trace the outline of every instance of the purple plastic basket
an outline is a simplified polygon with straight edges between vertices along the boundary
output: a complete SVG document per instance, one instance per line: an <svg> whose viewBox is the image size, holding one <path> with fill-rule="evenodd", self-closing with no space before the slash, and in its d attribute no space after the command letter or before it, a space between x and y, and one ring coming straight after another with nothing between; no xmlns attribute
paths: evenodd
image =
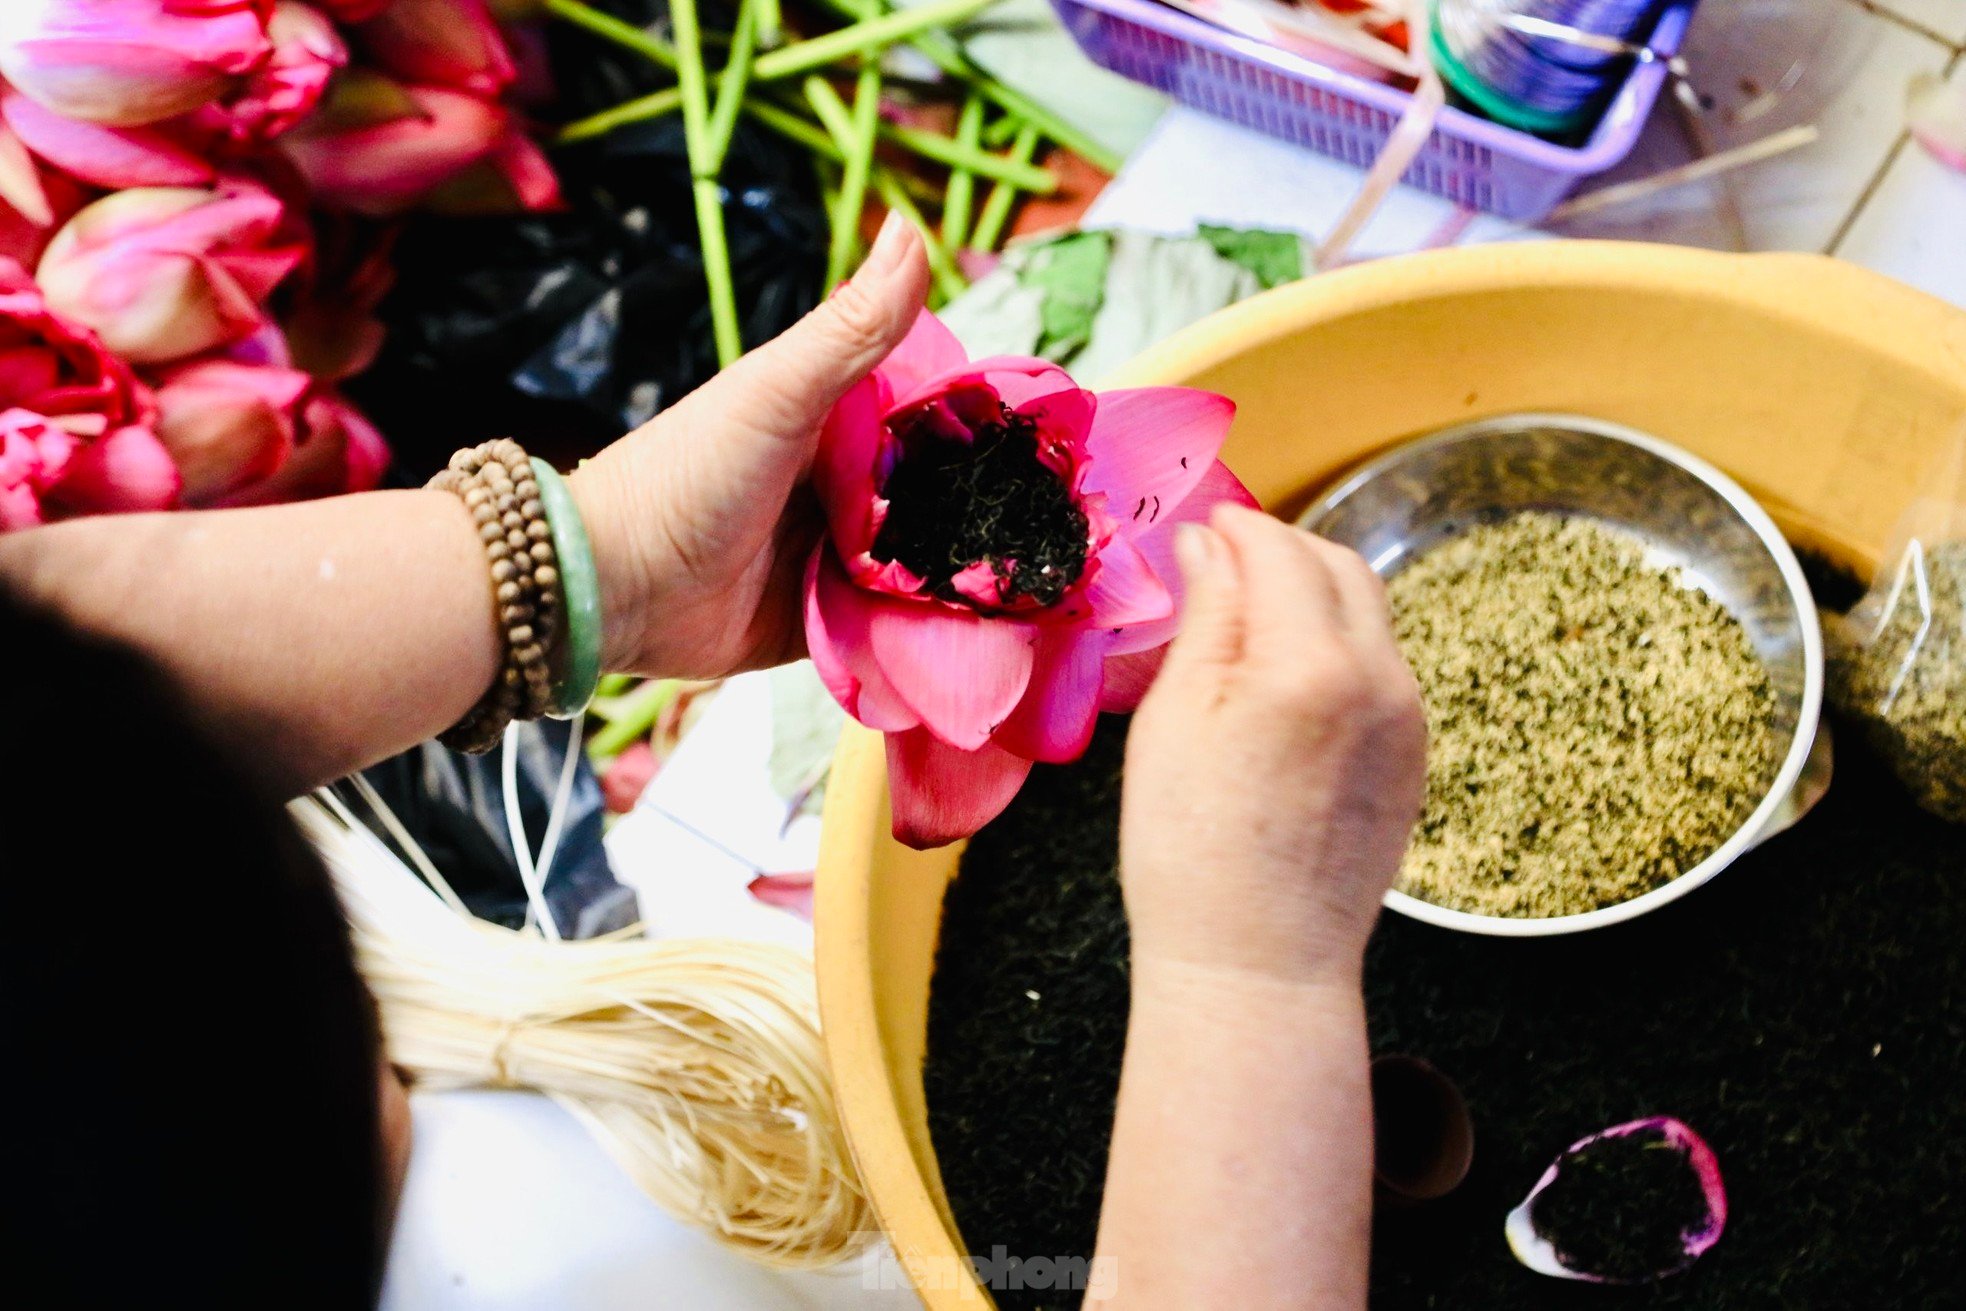
<svg viewBox="0 0 1966 1311"><path fill-rule="evenodd" d="M1093 62L1200 109L1359 166L1370 166L1411 99L1403 90L1323 66L1219 28L1152 0L1051 0L1063 25ZM1667 73L1662 61L1637 64L1610 102L1588 140L1578 147L1556 144L1449 106L1442 111L1427 142L1404 176L1404 182L1452 201L1515 220L1542 219L1581 179L1612 167L1630 153L1661 90ZM1674 0L1663 11L1648 44L1662 55L1677 54L1697 0Z"/></svg>

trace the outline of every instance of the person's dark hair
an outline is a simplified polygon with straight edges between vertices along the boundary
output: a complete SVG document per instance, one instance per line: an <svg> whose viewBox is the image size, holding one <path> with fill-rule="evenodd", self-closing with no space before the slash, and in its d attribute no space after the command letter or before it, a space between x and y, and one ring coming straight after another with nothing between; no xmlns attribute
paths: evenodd
<svg viewBox="0 0 1966 1311"><path fill-rule="evenodd" d="M353 1307L373 1304L386 1248L375 1019L327 873L274 800L197 726L167 682L135 654L80 635L0 593L0 685L14 690L0 736L0 864L10 926L0 968L10 1112L0 1159L6 1198L0 1241L8 1281L48 1305Z"/></svg>

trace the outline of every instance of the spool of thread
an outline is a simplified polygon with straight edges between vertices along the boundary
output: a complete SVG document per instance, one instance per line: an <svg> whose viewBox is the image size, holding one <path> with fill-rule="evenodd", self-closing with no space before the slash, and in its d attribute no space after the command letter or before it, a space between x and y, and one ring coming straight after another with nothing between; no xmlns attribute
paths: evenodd
<svg viewBox="0 0 1966 1311"><path fill-rule="evenodd" d="M1443 80L1458 95L1496 122L1540 135L1565 137L1583 130L1621 80L1664 5L1664 0L1435 0L1430 52Z"/></svg>
<svg viewBox="0 0 1966 1311"><path fill-rule="evenodd" d="M1436 1200L1453 1191L1466 1177L1472 1164L1474 1144L1473 1125L1466 1102L1456 1085L1427 1061L1408 1055L1384 1055L1373 1060L1370 1073L1375 1126L1375 1190L1383 1201L1405 1205Z"/></svg>

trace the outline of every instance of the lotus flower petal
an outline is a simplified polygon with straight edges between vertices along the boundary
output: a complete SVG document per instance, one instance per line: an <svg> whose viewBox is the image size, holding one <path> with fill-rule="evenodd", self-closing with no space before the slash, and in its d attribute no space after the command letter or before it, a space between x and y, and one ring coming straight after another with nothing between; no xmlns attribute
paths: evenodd
<svg viewBox="0 0 1966 1311"><path fill-rule="evenodd" d="M879 598L850 584L834 557L823 545L816 547L808 566L805 620L809 651L824 685L847 713L866 726L889 732L909 730L920 725L920 717L903 702L874 657L869 631L874 610L884 603Z"/></svg>
<svg viewBox="0 0 1966 1311"><path fill-rule="evenodd" d="M1049 632L1040 639L1029 691L993 738L1001 747L1034 761L1061 763L1078 759L1087 749L1094 731L1104 683L1105 650L1097 634Z"/></svg>
<svg viewBox="0 0 1966 1311"><path fill-rule="evenodd" d="M1145 556L1128 540L1118 537L1103 548L1090 575L1085 594L1091 610L1088 624L1109 631L1171 619L1175 613L1175 602L1168 585L1158 576Z"/></svg>
<svg viewBox="0 0 1966 1311"><path fill-rule="evenodd" d="M1235 405L1226 397L1192 388L1160 387L1107 392L1099 397L1099 408L1086 445L1091 458L1085 489L1106 494L1121 521L1143 531L1188 497L1214 463L1234 417Z"/></svg>
<svg viewBox="0 0 1966 1311"><path fill-rule="evenodd" d="M974 833L1007 807L1028 775L1032 761L990 744L970 752L947 746L923 728L887 735L886 744L895 837L909 846L925 848L943 845Z"/></svg>
<svg viewBox="0 0 1966 1311"><path fill-rule="evenodd" d="M961 749L973 750L985 744L1023 697L1034 666L1035 631L1028 625L945 607L887 604L874 610L868 620L868 642L877 663L900 698L939 740Z"/></svg>
<svg viewBox="0 0 1966 1311"><path fill-rule="evenodd" d="M953 334L932 313L924 312L918 316L906 337L882 364L880 373L897 393L912 392L930 379L967 365L967 355Z"/></svg>
<svg viewBox="0 0 1966 1311"><path fill-rule="evenodd" d="M157 186L193 186L210 182L214 175L211 165L169 134L157 129L108 127L57 114L16 91L0 92L0 113L7 126L33 153L85 182L112 189Z"/></svg>
<svg viewBox="0 0 1966 1311"><path fill-rule="evenodd" d="M813 918L815 882L813 871L788 873L759 874L746 886L752 897L762 903L788 912L809 923Z"/></svg>
<svg viewBox="0 0 1966 1311"><path fill-rule="evenodd" d="M1168 647L1164 643L1145 651L1107 656L1104 667L1104 680L1099 707L1100 713L1130 713L1136 710L1157 677L1164 662Z"/></svg>
<svg viewBox="0 0 1966 1311"><path fill-rule="evenodd" d="M1226 466L1215 460L1188 496L1132 541L1156 577L1162 581L1173 598L1174 610L1167 618L1136 624L1115 635L1108 652L1112 656L1124 656L1167 644L1177 634L1184 584L1174 553L1175 531L1181 523L1206 521L1216 505L1225 503L1257 508L1259 502Z"/></svg>
<svg viewBox="0 0 1966 1311"><path fill-rule="evenodd" d="M1727 1220L1727 1203L1717 1160L1709 1146L1685 1123L1668 1117L1654 1117L1617 1125L1573 1143L1557 1159L1505 1221L1505 1235L1518 1261L1537 1273L1584 1282L1625 1284L1647 1282L1684 1271L1719 1240Z"/></svg>

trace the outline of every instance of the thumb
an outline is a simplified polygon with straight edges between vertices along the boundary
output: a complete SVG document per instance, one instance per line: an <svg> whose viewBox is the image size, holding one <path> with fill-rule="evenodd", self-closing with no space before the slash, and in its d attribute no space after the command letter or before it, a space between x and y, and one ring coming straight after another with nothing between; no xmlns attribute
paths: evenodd
<svg viewBox="0 0 1966 1311"><path fill-rule="evenodd" d="M1185 601L1180 630L1169 649L1166 666L1172 671L1231 665L1241 656L1244 633L1244 583L1234 554L1218 532L1200 524L1184 524L1178 528L1175 549L1184 580Z"/></svg>
<svg viewBox="0 0 1966 1311"><path fill-rule="evenodd" d="M737 361L691 398L691 406L715 410L720 443L753 439L789 441L806 450L832 405L902 342L922 309L929 279L921 236L903 216L890 212L864 264L831 297L780 336Z"/></svg>

